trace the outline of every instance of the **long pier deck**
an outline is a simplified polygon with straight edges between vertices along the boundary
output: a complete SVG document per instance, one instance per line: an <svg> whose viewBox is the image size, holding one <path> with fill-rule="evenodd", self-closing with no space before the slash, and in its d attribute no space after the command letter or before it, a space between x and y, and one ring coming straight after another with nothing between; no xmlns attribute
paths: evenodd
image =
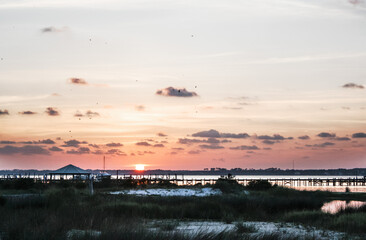
<svg viewBox="0 0 366 240"><path fill-rule="evenodd" d="M260 178L256 178L248 176L247 178L237 177L239 178L233 177L239 184L246 185L251 181L262 180L266 180L273 184L280 186L289 187L348 187L355 186L361 187L366 186L366 176L357 177L341 178L334 177L334 178L316 178L308 177L310 178L301 177L303 178L288 177L280 178L278 177L274 178L270 176ZM218 178L206 178L197 176L193 179L190 175L187 179L182 175L127 175L126 174L122 175L112 176L112 181L116 181L126 179L144 179L150 183L154 184L160 181L168 181L175 184L182 186L204 185L209 184L215 184ZM58 179L54 180L54 179L51 180L48 175L35 175L27 174L23 175L17 174L9 174L7 175L0 175L0 181L8 179L25 178L31 178L37 181L45 182L56 181L61 181ZM67 180L73 180L72 179L64 179Z"/></svg>

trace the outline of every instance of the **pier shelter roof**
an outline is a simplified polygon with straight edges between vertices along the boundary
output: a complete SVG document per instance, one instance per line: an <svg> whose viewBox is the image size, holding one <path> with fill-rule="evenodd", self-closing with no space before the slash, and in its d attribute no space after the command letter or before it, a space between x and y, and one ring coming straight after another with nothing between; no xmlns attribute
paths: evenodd
<svg viewBox="0 0 366 240"><path fill-rule="evenodd" d="M70 175L75 176L80 175L78 176L84 175L89 177L91 174L91 172L89 172L73 165L71 164L70 164L66 166L56 170L49 173L50 176L51 174L51 177L57 175Z"/></svg>

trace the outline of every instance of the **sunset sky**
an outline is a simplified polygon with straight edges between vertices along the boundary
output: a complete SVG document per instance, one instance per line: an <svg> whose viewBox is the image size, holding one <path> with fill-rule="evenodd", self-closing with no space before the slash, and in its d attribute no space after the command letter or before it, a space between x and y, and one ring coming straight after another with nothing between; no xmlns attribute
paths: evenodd
<svg viewBox="0 0 366 240"><path fill-rule="evenodd" d="M199 169L215 167L236 168L292 168L293 161L298 169L366 167L366 1L360 0L175 0L102 0L56 0L52 1L0 0L0 169L56 169L70 163L83 168L95 169L103 167L103 156L106 156L106 169L133 169L136 164L146 164L145 169Z"/></svg>

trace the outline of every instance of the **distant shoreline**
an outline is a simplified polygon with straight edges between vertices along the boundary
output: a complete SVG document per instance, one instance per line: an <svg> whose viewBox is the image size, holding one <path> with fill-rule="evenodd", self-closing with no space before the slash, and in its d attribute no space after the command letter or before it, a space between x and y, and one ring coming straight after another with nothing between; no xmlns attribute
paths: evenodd
<svg viewBox="0 0 366 240"><path fill-rule="evenodd" d="M310 169L304 170L276 169L272 168L268 169L224 169L220 169L210 170L159 170L161 169L153 170L138 171L134 170L106 170L109 174L116 175L118 171L118 175L226 175L230 174L235 175L260 175L269 176L274 175L279 176L283 175L284 176L315 176L366 176L366 168L344 169ZM14 169L12 170L0 170L0 175L12 174L33 175L40 175L49 173L54 170L19 169ZM104 170L100 169L86 169L92 173L98 173Z"/></svg>

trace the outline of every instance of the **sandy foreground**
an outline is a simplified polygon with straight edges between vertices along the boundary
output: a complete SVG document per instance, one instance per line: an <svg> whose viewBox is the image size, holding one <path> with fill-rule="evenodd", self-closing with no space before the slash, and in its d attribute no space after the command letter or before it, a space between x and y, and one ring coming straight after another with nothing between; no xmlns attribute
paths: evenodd
<svg viewBox="0 0 366 240"><path fill-rule="evenodd" d="M195 196L200 197L216 195L222 194L221 190L209 188L200 188L194 189L182 188L168 189L158 188L156 189L146 189L132 190L134 189L128 190L124 190L120 191L110 192L110 194L124 194L131 195L150 196Z"/></svg>
<svg viewBox="0 0 366 240"><path fill-rule="evenodd" d="M313 227L306 227L289 223L261 222L254 222L250 221L248 222L243 222L244 225L254 227L255 231L248 234L254 237L259 237L266 234L276 233L280 233L284 237L297 237L300 239L307 237L312 237L312 238L321 240L324 239L331 239L335 240L339 239L343 239L345 235L344 233L327 230L323 230L317 229ZM172 223L176 224L176 227L171 231L176 231L180 232L194 235L200 233L219 233L223 231L236 231L236 222L231 223L208 221L189 221L185 222L163 221L154 221L146 226L152 230L160 228L156 226Z"/></svg>

